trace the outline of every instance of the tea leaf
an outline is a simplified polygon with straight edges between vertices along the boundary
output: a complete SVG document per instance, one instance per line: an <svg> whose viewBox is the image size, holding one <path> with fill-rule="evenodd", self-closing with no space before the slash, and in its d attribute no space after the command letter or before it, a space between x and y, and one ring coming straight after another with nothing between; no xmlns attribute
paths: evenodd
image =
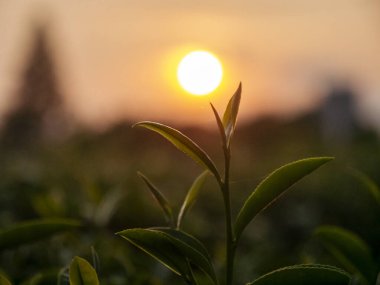
<svg viewBox="0 0 380 285"><path fill-rule="evenodd" d="M376 183L368 176L362 172L357 170L353 170L355 171L352 171L353 175L363 184L365 190L367 190L369 194L373 197L379 206L380 208L380 189Z"/></svg>
<svg viewBox="0 0 380 285"><path fill-rule="evenodd" d="M151 183L147 177L140 172L138 172L138 174L143 181L144 181L148 188L151 192L153 196L161 207L169 224L172 225L174 224L174 220L173 213L172 209L164 195L160 192L156 186Z"/></svg>
<svg viewBox="0 0 380 285"><path fill-rule="evenodd" d="M223 124L227 141L227 145L229 148L231 138L232 138L235 129L237 118L240 103L241 97L242 86L240 82L237 90L236 90L234 94L231 98L228 104L224 114L223 117Z"/></svg>
<svg viewBox="0 0 380 285"><path fill-rule="evenodd" d="M116 233L137 247L151 256L171 270L175 273L185 278L189 275L186 258L183 255L173 243L169 237L162 232L152 229L129 229Z"/></svg>
<svg viewBox="0 0 380 285"><path fill-rule="evenodd" d="M36 274L21 283L21 285L30 285L49 284L56 284L57 282L57 276L59 272L57 270L53 269L54 270L46 270L42 272Z"/></svg>
<svg viewBox="0 0 380 285"><path fill-rule="evenodd" d="M202 244L195 238L181 231L168 228L151 228L149 229L130 229L117 233L137 247L150 255L177 274L187 279L190 274L188 262L204 271L213 281L217 285L216 276L208 252Z"/></svg>
<svg viewBox="0 0 380 285"><path fill-rule="evenodd" d="M219 182L221 179L218 171L215 165L205 151L201 149L198 145L189 138L182 133L175 129L165 125L154 122L145 121L137 123L133 126L143 127L151 130L161 135L169 141L176 147L190 157L196 162L210 171L216 178Z"/></svg>
<svg viewBox="0 0 380 285"><path fill-rule="evenodd" d="M226 150L228 148L227 143L227 139L223 124L223 123L217 111L213 105L213 104L210 103L212 109L217 123L218 129L222 139L222 145L224 150Z"/></svg>
<svg viewBox="0 0 380 285"><path fill-rule="evenodd" d="M80 222L75 220L63 219L45 219L43 220L37 220L29 221L17 224L4 229L0 230L0 250L14 247L49 237L57 233L74 229L80 226Z"/></svg>
<svg viewBox="0 0 380 285"><path fill-rule="evenodd" d="M278 269L262 276L250 283L247 283L247 285L295 285L293 284L302 285L348 285L350 281L350 276L342 270L335 267L323 265L296 265Z"/></svg>
<svg viewBox="0 0 380 285"><path fill-rule="evenodd" d="M303 159L290 163L279 168L273 172L259 184L246 201L239 213L234 227L236 239L239 239L244 229L256 215L266 208L285 192L287 189L301 179L332 159L329 157L317 157L313 158Z"/></svg>
<svg viewBox="0 0 380 285"><path fill-rule="evenodd" d="M376 277L376 266L371 254L369 247L361 238L354 233L345 229L335 226L322 226L317 228L314 234L324 245L337 260L351 273L358 273L362 278L366 279L369 284L374 284Z"/></svg>
<svg viewBox="0 0 380 285"><path fill-rule="evenodd" d="M172 242L179 250L190 262L193 265L197 266L213 280L214 284L218 284L217 280L210 256L203 244L198 240L192 236L182 231L166 228L153 228L167 235Z"/></svg>
<svg viewBox="0 0 380 285"><path fill-rule="evenodd" d="M4 276L1 274L0 275L0 285L12 285L10 281Z"/></svg>
<svg viewBox="0 0 380 285"><path fill-rule="evenodd" d="M197 177L190 188L182 205L178 216L177 223L177 228L179 228L186 213L193 205L195 202L198 196L200 190L209 174L209 171L205 171Z"/></svg>
<svg viewBox="0 0 380 285"><path fill-rule="evenodd" d="M97 274L94 268L84 259L80 257L76 256L72 261L70 265L69 272L70 285L99 285L99 282Z"/></svg>

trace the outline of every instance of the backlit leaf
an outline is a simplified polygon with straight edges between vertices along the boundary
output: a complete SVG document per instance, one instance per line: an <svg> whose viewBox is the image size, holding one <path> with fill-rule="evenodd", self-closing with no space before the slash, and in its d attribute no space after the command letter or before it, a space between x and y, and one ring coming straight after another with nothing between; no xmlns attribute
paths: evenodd
<svg viewBox="0 0 380 285"><path fill-rule="evenodd" d="M177 222L177 228L179 228L186 213L192 206L195 202L198 196L200 190L209 174L209 171L205 171L197 177L190 188L181 207L178 217Z"/></svg>
<svg viewBox="0 0 380 285"><path fill-rule="evenodd" d="M273 172L258 185L254 191L248 198L239 213L234 227L236 239L238 239L245 228L255 216L271 204L291 186L301 179L332 159L329 157L318 157L316 158L311 158L299 160L283 166Z"/></svg>
<svg viewBox="0 0 380 285"><path fill-rule="evenodd" d="M350 276L342 270L335 267L323 265L296 265L278 269L262 276L247 285L316 285L348 285L350 281Z"/></svg>
<svg viewBox="0 0 380 285"><path fill-rule="evenodd" d="M231 136L232 138L235 129L239 108L241 97L242 86L240 82L237 90L236 90L234 94L231 98L228 104L224 114L223 116L223 120L222 120L226 136L227 142L227 146L231 145L230 144Z"/></svg>
<svg viewBox="0 0 380 285"><path fill-rule="evenodd" d="M3 249L13 248L14 247L32 242L49 237L57 233L65 231L72 230L80 226L80 222L75 220L63 219L44 219L42 220L37 220L29 221L10 226L10 227L0 230L0 250Z"/></svg>
<svg viewBox="0 0 380 285"><path fill-rule="evenodd" d="M161 207L165 215L167 221L170 225L174 225L174 220L172 208L165 197L158 189L154 184L150 182L148 178L140 172L138 172L138 174L142 179L144 181L148 188L151 192L153 196Z"/></svg>
<svg viewBox="0 0 380 285"><path fill-rule="evenodd" d="M376 268L375 263L371 255L371 252L368 245L358 236L354 233L345 229L335 226L322 226L316 229L314 234L324 245L330 252L349 272L357 274L368 282L368 284L374 284L376 277Z"/></svg>
<svg viewBox="0 0 380 285"><path fill-rule="evenodd" d="M215 165L205 151L201 149L198 145L189 138L179 131L175 129L165 125L154 122L145 121L137 123L133 126L143 127L151 130L161 135L173 144L173 145L186 154L199 164L207 169L215 176L218 181L220 181L220 175Z"/></svg>
<svg viewBox="0 0 380 285"><path fill-rule="evenodd" d="M95 270L91 265L91 264L84 259L80 257L76 256L72 261L70 265L69 272L70 285L99 285L99 282L97 274Z"/></svg>

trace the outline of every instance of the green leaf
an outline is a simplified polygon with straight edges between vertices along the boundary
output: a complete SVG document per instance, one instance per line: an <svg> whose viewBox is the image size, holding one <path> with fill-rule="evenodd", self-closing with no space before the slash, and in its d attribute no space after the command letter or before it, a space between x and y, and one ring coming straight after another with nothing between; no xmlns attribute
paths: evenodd
<svg viewBox="0 0 380 285"><path fill-rule="evenodd" d="M128 229L118 233L117 234L123 237L134 245L150 255L177 274L188 280L191 273L188 266L188 262L200 269L211 278L215 284L217 284L216 277L209 254L203 245L195 238L181 231L168 228L151 228L147 229Z"/></svg>
<svg viewBox="0 0 380 285"><path fill-rule="evenodd" d="M375 200L379 206L380 208L380 189L376 183L368 176L362 172L357 170L353 170L352 172L355 178L356 178L361 182L364 187L368 192Z"/></svg>
<svg viewBox="0 0 380 285"><path fill-rule="evenodd" d="M39 285L52 284L56 284L57 282L57 277L59 272L55 269L51 269L53 270L46 270L42 272L36 274L26 280L21 283L21 285Z"/></svg>
<svg viewBox="0 0 380 285"><path fill-rule="evenodd" d="M70 265L69 272L70 285L99 285L99 282L97 274L94 268L84 259L80 257L76 256L72 261Z"/></svg>
<svg viewBox="0 0 380 285"><path fill-rule="evenodd" d="M210 172L206 170L197 177L190 188L181 207L178 217L177 222L177 228L180 228L183 219L187 211L192 207L196 200L198 196L200 190Z"/></svg>
<svg viewBox="0 0 380 285"><path fill-rule="evenodd" d="M186 259L183 255L173 243L166 233L165 235L163 232L152 229L129 229L116 233L137 247L151 256L171 270L175 273L185 278L189 275L189 272Z"/></svg>
<svg viewBox="0 0 380 285"><path fill-rule="evenodd" d="M303 159L290 163L279 168L273 172L257 186L253 193L248 198L239 213L234 228L237 241L245 228L255 216L271 204L291 186L301 179L332 159L331 157L317 157L313 158Z"/></svg>
<svg viewBox="0 0 380 285"><path fill-rule="evenodd" d="M10 281L4 276L1 274L0 275L0 285L12 285Z"/></svg>
<svg viewBox="0 0 380 285"><path fill-rule="evenodd" d="M235 129L237 118L240 103L242 87L241 82L234 94L231 98L228 104L224 114L223 117L223 124L227 141L227 145L229 148L231 138L232 138Z"/></svg>
<svg viewBox="0 0 380 285"><path fill-rule="evenodd" d="M262 276L247 285L317 285L348 285L350 281L350 276L346 273L340 269L331 266L321 265L296 265L278 269Z"/></svg>
<svg viewBox="0 0 380 285"><path fill-rule="evenodd" d="M133 126L143 127L151 130L161 135L169 141L176 147L190 157L196 162L210 171L216 178L220 182L221 180L220 175L215 165L211 159L206 153L205 151L201 149L198 145L189 138L182 133L175 129L165 125L154 122L145 121L137 123Z"/></svg>
<svg viewBox="0 0 380 285"><path fill-rule="evenodd" d="M189 260L191 264L198 267L205 273L213 280L214 284L218 284L217 279L212 263L210 256L207 250L203 244L198 240L194 237L182 231L166 228L153 228L156 230L166 234L171 241L185 257Z"/></svg>
<svg viewBox="0 0 380 285"><path fill-rule="evenodd" d="M163 211L167 221L170 225L174 225L174 220L172 208L165 197L158 189L154 184L150 182L148 178L140 172L138 172L138 174L143 181L144 181L148 188L151 192L153 196L161 207Z"/></svg>
<svg viewBox="0 0 380 285"><path fill-rule="evenodd" d="M222 144L224 151L226 151L228 147L227 144L227 139L223 124L223 123L217 111L213 105L213 104L210 103L212 109L217 123L218 129L222 139Z"/></svg>
<svg viewBox="0 0 380 285"><path fill-rule="evenodd" d="M349 272L359 274L360 277L365 279L370 284L374 284L376 277L376 266L371 254L369 247L361 238L354 233L345 229L335 226L322 226L317 228L314 234L324 245L330 252Z"/></svg>
<svg viewBox="0 0 380 285"><path fill-rule="evenodd" d="M80 226L80 222L75 220L63 219L46 219L42 220L37 220L29 221L17 224L1 230L0 233L0 250L7 249L15 247L49 237L55 234L65 231L71 230L76 228Z"/></svg>

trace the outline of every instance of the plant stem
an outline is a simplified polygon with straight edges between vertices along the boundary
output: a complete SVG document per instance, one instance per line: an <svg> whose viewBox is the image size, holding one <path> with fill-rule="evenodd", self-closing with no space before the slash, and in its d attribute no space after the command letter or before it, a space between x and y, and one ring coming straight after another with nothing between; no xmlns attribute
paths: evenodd
<svg viewBox="0 0 380 285"><path fill-rule="evenodd" d="M225 175L224 180L221 186L222 190L225 210L226 226L226 285L232 285L233 279L233 272L235 249L235 243L233 234L232 223L232 219L231 208L229 183L230 161L230 148L224 148L225 164Z"/></svg>

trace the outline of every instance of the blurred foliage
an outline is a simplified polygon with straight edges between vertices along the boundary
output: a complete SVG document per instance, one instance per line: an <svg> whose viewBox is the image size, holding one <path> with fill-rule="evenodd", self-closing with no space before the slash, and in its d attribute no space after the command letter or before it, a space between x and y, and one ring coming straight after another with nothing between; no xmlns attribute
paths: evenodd
<svg viewBox="0 0 380 285"><path fill-rule="evenodd" d="M167 269L127 246L113 234L121 229L165 224L165 220L161 218L160 207L155 204L136 172L141 170L158 185L168 200L180 206L194 178L201 172L200 168L154 134L131 128L129 123L122 123L102 133L86 131L78 132L64 140L52 141L41 141L28 148L3 146L0 150L1 157L0 166L0 228L27 220L41 218L68 218L82 220L84 225L80 230L56 235L49 239L22 246L12 250L5 250L0 253L0 268L16 285L46 270L57 270L68 267L73 257L79 255L91 261L91 246L95 248L100 260L98 273L101 284L140 284L180 284L180 279L170 274ZM311 156L335 156L335 160L304 181L295 185L293 191L255 219L255 232L249 226L239 245L236 263L236 283L250 280L279 267L316 260L340 266L325 254L309 240L314 228L322 224L333 224L352 230L366 240L378 261L380 256L380 226L378 207L372 197L350 173L349 168L357 168L372 177L376 183L380 184L378 169L380 162L379 141L375 132L362 128L356 128L350 139L342 141L330 140L322 135L319 113L315 112L289 121L272 118L264 118L255 122L238 125L232 148L233 163L231 167L232 187L232 209L238 209L260 180L279 166L298 159ZM217 270L221 268L223 257L223 246L215 240L224 235L222 202L216 184L211 180L207 180L190 214L192 218L183 220L182 227L196 236L210 248L212 256L221 263L215 264ZM195 139L211 156L219 167L222 160L222 149L217 149L213 146L218 140L217 129L181 128L184 133Z"/></svg>

